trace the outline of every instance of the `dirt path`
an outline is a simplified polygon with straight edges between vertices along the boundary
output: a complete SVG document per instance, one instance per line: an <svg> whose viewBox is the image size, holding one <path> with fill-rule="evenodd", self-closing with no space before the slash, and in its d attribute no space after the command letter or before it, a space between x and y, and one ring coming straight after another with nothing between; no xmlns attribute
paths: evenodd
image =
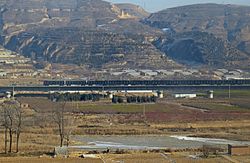
<svg viewBox="0 0 250 163"><path fill-rule="evenodd" d="M100 159L84 158L83 159L79 158L46 158L28 157L6 157L4 158L0 158L0 163L102 163L102 161Z"/></svg>
<svg viewBox="0 0 250 163"><path fill-rule="evenodd" d="M228 156L224 155L222 155L223 158L233 163L240 163L240 162Z"/></svg>
<svg viewBox="0 0 250 163"><path fill-rule="evenodd" d="M180 103L170 102L163 102L164 104L168 104L173 105L180 109L185 109L194 110L202 112L207 112L208 110L207 109L203 109L189 106L186 106Z"/></svg>
<svg viewBox="0 0 250 163"><path fill-rule="evenodd" d="M169 157L164 153L160 153L161 157L162 156L167 160L168 160L169 163L176 163L176 161Z"/></svg>

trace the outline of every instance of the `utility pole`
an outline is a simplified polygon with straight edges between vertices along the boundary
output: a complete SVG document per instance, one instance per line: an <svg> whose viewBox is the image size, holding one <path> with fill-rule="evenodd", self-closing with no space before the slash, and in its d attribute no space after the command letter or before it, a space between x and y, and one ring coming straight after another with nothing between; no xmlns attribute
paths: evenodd
<svg viewBox="0 0 250 163"><path fill-rule="evenodd" d="M13 101L15 99L14 95L15 97L15 85L13 83L12 88L12 97Z"/></svg>
<svg viewBox="0 0 250 163"><path fill-rule="evenodd" d="M145 103L143 106L143 115L145 119L145 111L146 113L145 108Z"/></svg>
<svg viewBox="0 0 250 163"><path fill-rule="evenodd" d="M231 87L229 83L229 85L228 97L230 100L231 96Z"/></svg>
<svg viewBox="0 0 250 163"><path fill-rule="evenodd" d="M143 108L143 116L145 125L147 126L146 115L146 105L144 103Z"/></svg>

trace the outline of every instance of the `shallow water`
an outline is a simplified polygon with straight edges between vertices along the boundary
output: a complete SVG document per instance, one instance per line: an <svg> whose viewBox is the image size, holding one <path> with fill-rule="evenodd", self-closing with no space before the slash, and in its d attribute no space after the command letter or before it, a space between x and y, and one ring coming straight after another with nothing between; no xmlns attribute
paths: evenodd
<svg viewBox="0 0 250 163"><path fill-rule="evenodd" d="M169 137L180 139L178 140L182 140L193 141L200 142L208 144L212 144L227 145L229 144L234 145L250 145L250 141L236 141L224 139L208 138L193 137L181 136L171 136Z"/></svg>
<svg viewBox="0 0 250 163"><path fill-rule="evenodd" d="M234 141L222 139L199 138L182 136L75 136L74 135L73 140L80 142L84 142L82 143L88 145L71 146L72 148L89 149L128 149L138 150L149 149L155 149L178 148L194 148L201 147L205 144L208 144L213 145L211 144L221 145L225 147L228 144L246 144L250 145L250 142Z"/></svg>

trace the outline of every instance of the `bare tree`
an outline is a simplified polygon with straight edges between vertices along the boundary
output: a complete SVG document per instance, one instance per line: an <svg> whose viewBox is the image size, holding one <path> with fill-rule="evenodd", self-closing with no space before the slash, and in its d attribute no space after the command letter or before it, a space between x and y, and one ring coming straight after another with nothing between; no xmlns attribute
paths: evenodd
<svg viewBox="0 0 250 163"><path fill-rule="evenodd" d="M58 131L60 138L60 147L62 147L64 143L64 140L66 140L66 146L70 145L69 144L71 134L74 129L75 125L74 126L75 121L74 117L72 115L66 114L66 108L65 110L66 105L66 101L64 101L60 103L59 107L54 108L53 113L53 119L57 126Z"/></svg>
<svg viewBox="0 0 250 163"><path fill-rule="evenodd" d="M21 109L20 108L20 107L16 107L15 110L16 108L15 123L16 121L15 125L16 139L16 153L20 152L19 151L19 141L22 129L22 123L23 115L22 117L23 113Z"/></svg>
<svg viewBox="0 0 250 163"><path fill-rule="evenodd" d="M71 135L75 127L74 123L75 125L75 120L73 116L67 116L65 120L65 121L64 125L65 123L64 131L65 129L65 134L66 144L67 148L69 146L70 138Z"/></svg>
<svg viewBox="0 0 250 163"><path fill-rule="evenodd" d="M65 117L64 119L65 110L66 102L62 102L62 106L58 107L60 108L55 108L53 112L53 118L55 122L57 125L60 138L60 146L61 148L63 146L63 142L65 137L64 124L65 126Z"/></svg>
<svg viewBox="0 0 250 163"><path fill-rule="evenodd" d="M5 154L7 154L7 150L8 138L8 126L9 126L7 115L7 109L4 104L2 105L1 106L1 122L3 123L0 125L4 127L4 145L5 143L4 148Z"/></svg>
<svg viewBox="0 0 250 163"><path fill-rule="evenodd" d="M4 114L4 127L5 127L4 131L5 135L4 133L5 137L4 140L5 138L5 145L4 150L5 148L5 154L7 154L7 150L8 138L8 126L6 122L7 122L7 118Z"/></svg>
<svg viewBox="0 0 250 163"><path fill-rule="evenodd" d="M9 110L7 116L7 117L9 120L8 131L9 129L9 151L7 152L11 153L12 152L12 148L13 136L13 115L12 110Z"/></svg>
<svg viewBox="0 0 250 163"><path fill-rule="evenodd" d="M11 153L12 151L13 134L14 132L13 133L14 127L14 115L15 117L13 101L9 101L4 104L4 105L6 120L6 126L9 133L9 151L7 152Z"/></svg>
<svg viewBox="0 0 250 163"><path fill-rule="evenodd" d="M13 134L16 133L17 137L17 149L16 149L18 153L18 150L19 140L21 132L22 116L22 112L20 106L20 104L16 101L7 101L2 104L1 109L2 116L4 129L5 139L5 153L7 153L7 148L8 140L9 142L9 148L8 152L10 153L12 152ZM9 140L8 139L8 133L9 135Z"/></svg>

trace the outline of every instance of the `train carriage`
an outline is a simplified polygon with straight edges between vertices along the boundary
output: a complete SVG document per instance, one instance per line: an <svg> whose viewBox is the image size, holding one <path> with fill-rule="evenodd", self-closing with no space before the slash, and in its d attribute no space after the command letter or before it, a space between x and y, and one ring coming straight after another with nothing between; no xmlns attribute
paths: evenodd
<svg viewBox="0 0 250 163"><path fill-rule="evenodd" d="M65 85L65 81L59 80L53 80L49 81L44 81L44 85L47 86L64 86Z"/></svg>

